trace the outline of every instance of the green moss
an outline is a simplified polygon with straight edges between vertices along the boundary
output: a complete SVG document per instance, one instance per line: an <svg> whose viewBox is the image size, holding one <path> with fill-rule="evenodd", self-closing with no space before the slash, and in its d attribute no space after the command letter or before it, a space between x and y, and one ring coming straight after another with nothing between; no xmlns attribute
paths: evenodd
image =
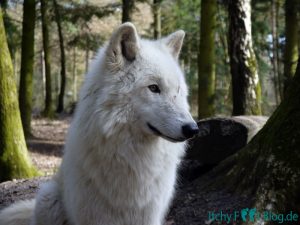
<svg viewBox="0 0 300 225"><path fill-rule="evenodd" d="M20 118L19 108L17 98L17 94L14 77L12 64L7 44L2 17L2 13L0 8L0 78L1 76L0 83L0 182L14 178L32 177L39 174L37 171L32 165L29 159Z"/></svg>
<svg viewBox="0 0 300 225"><path fill-rule="evenodd" d="M255 92L255 97L252 96L251 91L248 95L247 99L248 105L247 103L248 110L247 108L248 113L246 114L255 115L260 115L262 114L261 109L261 88L260 81L258 73L258 67L255 54L251 46L248 46L250 54L250 56L247 60L247 64L249 68L250 74L249 72L249 77L252 81L249 88Z"/></svg>

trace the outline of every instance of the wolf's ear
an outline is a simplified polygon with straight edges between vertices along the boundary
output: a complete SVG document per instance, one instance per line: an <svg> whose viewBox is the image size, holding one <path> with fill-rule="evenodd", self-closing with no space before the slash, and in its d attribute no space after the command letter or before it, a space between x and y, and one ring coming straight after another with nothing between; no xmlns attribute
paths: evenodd
<svg viewBox="0 0 300 225"><path fill-rule="evenodd" d="M108 45L107 51L106 51L108 63L108 65L114 68L111 69L116 69L121 68L125 61L125 60L130 61L130 62L135 60L137 54L139 49L139 39L135 26L131 23L128 22L123 24L114 32Z"/></svg>
<svg viewBox="0 0 300 225"><path fill-rule="evenodd" d="M179 55L183 43L184 35L185 37L185 32L183 30L179 30L171 34L165 38L162 39L162 41L169 49L172 55L177 59Z"/></svg>

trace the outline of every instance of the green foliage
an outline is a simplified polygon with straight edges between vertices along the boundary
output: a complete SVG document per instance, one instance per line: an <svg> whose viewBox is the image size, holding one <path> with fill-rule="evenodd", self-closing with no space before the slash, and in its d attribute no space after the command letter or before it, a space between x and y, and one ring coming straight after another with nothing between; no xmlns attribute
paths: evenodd
<svg viewBox="0 0 300 225"><path fill-rule="evenodd" d="M117 12L121 8L121 4L118 2L114 3L110 3L103 6L99 6L91 3L74 2L69 3L59 2L58 6L61 13L61 21L64 28L69 37L67 44L71 47L78 47L83 50L89 49L87 50L95 51L104 43L106 34L105 35L98 33L93 33L89 27L89 22L94 18L100 19L111 15Z"/></svg>
<svg viewBox="0 0 300 225"><path fill-rule="evenodd" d="M86 50L87 48L90 50L95 51L103 44L105 40L104 37L99 34L95 33L91 33L86 32L82 33L76 34L72 37L74 38L68 42L69 47L70 46L74 46L78 47L83 50Z"/></svg>
<svg viewBox="0 0 300 225"><path fill-rule="evenodd" d="M200 28L199 24L200 14L200 0L177 0L175 1L164 1L162 4L162 34L167 35L175 30L182 29L186 32L185 42L182 51L181 56L185 61L189 57L193 57L194 64L196 64L197 56L198 52L199 32Z"/></svg>
<svg viewBox="0 0 300 225"><path fill-rule="evenodd" d="M68 21L72 23L84 22L85 23L89 22L94 16L98 18L102 18L109 15L114 13L121 7L121 3L111 3L103 7L100 7L92 4L86 3L85 4L72 2L74 3L71 4L59 5L62 16L62 20L64 20Z"/></svg>

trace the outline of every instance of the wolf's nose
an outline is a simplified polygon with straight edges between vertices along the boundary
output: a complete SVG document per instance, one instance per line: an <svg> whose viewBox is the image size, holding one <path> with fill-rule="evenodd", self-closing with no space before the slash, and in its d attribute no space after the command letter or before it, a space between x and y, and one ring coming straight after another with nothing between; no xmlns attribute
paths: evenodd
<svg viewBox="0 0 300 225"><path fill-rule="evenodd" d="M191 138L192 137L199 132L199 129L197 124L195 123L189 123L182 126L182 131L183 135L187 138Z"/></svg>

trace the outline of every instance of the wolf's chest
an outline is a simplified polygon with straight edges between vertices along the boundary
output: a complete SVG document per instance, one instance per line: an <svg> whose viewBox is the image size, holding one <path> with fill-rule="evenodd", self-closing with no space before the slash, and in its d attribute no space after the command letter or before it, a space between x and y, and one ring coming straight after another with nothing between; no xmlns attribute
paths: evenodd
<svg viewBox="0 0 300 225"><path fill-rule="evenodd" d="M172 191L176 175L176 168L181 156L177 153L175 148L168 151L175 151L171 155L155 148L156 152L149 152L152 154L139 155L138 153L128 154L114 154L113 156L109 157L98 158L97 163L92 163L98 167L89 171L93 171L90 178L95 182L91 182L102 196L106 196L107 200L117 202L122 205L125 204L127 205L146 204L154 198L159 198L167 192ZM85 172L92 173L87 171Z"/></svg>

